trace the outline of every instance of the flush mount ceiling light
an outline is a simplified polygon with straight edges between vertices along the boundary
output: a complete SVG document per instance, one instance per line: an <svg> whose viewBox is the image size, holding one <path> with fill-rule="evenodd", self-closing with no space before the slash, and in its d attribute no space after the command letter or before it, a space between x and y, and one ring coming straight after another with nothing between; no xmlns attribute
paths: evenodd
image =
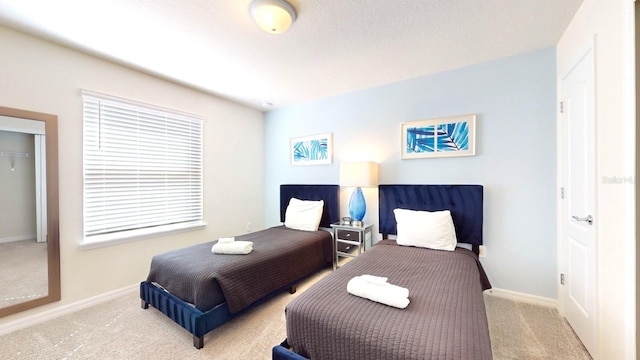
<svg viewBox="0 0 640 360"><path fill-rule="evenodd" d="M290 4L283 0L254 0L250 6L250 13L258 25L265 31L269 33L278 34L286 31L296 19L296 14L294 9Z"/></svg>

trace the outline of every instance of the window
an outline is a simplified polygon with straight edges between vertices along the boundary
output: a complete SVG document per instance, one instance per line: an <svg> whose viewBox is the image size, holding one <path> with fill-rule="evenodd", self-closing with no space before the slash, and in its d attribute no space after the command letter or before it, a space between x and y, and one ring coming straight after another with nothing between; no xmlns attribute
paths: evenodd
<svg viewBox="0 0 640 360"><path fill-rule="evenodd" d="M203 219L202 150L202 120L190 115L91 92L83 91L83 108L84 130L83 138L84 208L84 244L88 244L202 225Z"/></svg>

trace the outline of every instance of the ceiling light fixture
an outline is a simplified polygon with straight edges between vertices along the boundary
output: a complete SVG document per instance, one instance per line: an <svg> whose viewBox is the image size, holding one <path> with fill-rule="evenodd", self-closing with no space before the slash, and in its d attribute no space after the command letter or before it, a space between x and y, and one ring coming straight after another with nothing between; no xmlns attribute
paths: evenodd
<svg viewBox="0 0 640 360"><path fill-rule="evenodd" d="M258 25L265 31L269 33L277 34L285 32L291 25L295 21L296 17L295 9L287 2L283 0L254 0L250 6L250 13Z"/></svg>

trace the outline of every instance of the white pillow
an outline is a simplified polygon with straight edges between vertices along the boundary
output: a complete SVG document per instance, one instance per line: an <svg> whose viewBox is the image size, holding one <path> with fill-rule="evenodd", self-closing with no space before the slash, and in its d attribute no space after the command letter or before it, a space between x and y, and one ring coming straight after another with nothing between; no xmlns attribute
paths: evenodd
<svg viewBox="0 0 640 360"><path fill-rule="evenodd" d="M437 211L433 212L402 209L393 209L397 224L397 237L396 242L400 245L422 247L433 249L451 251L455 250L457 242L453 221L449 210Z"/></svg>
<svg viewBox="0 0 640 360"><path fill-rule="evenodd" d="M285 226L293 229L310 231L314 231L318 230L322 215L324 202L323 200L315 201L302 200L295 198L291 198L285 213Z"/></svg>

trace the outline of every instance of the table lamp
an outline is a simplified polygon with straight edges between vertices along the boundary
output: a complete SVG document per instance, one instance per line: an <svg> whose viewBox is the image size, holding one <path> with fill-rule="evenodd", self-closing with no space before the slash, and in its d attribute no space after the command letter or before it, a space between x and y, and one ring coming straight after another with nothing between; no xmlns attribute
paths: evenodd
<svg viewBox="0 0 640 360"><path fill-rule="evenodd" d="M362 226L362 221L366 212L366 205L364 196L361 187L374 187L378 185L378 164L370 161L360 161L356 162L340 162L340 185L347 187L355 187L349 201L349 214L352 219L352 226Z"/></svg>

